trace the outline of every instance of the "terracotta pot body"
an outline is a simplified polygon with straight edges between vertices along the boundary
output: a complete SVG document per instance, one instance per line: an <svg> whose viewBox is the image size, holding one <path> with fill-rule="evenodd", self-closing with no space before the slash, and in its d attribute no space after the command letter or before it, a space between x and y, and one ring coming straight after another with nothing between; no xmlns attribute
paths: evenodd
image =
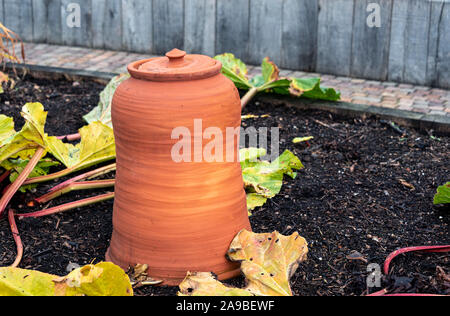
<svg viewBox="0 0 450 316"><path fill-rule="evenodd" d="M112 115L117 154L117 167L113 222L113 232L110 247L106 256L108 261L112 261L125 269L136 264L149 264L149 276L162 281L167 285L177 285L184 279L187 271L213 271L223 280L239 274L239 266L227 260L225 255L233 238L242 229L250 229L240 164L238 159L239 135L226 139L227 128L239 129L241 122L241 111L239 94L232 82L220 73L221 63L206 56L196 55L184 56L184 52L175 50L162 57L134 63L127 68L133 77L119 85L113 98ZM223 133L223 160L208 162L202 156L203 150L193 148L200 145L204 149L212 139L202 139L202 132L213 126ZM175 161L172 153L175 145L181 141L191 143L190 161ZM172 134L179 127L191 132L190 138L174 138ZM233 162L228 162L231 154L225 148L234 148Z"/></svg>

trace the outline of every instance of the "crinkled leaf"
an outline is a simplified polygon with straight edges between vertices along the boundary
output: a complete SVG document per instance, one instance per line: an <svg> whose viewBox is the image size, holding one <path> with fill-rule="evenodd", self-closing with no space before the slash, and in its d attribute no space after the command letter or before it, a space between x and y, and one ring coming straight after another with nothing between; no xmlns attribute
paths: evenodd
<svg viewBox="0 0 450 316"><path fill-rule="evenodd" d="M248 73L246 65L239 59L234 56L233 54L229 53L224 53L226 54L218 55L214 58L222 63L222 73L230 79L235 84L237 88L247 90L253 87L249 81L247 77L247 73Z"/></svg>
<svg viewBox="0 0 450 316"><path fill-rule="evenodd" d="M23 159L29 159L34 153L36 148L41 147L45 147L47 136L44 132L44 128L47 115L42 104L40 103L27 103L22 109L21 115L25 118L25 123L21 131L13 134L8 138L3 140L3 145L0 149L0 163L9 158L14 158L19 157Z"/></svg>
<svg viewBox="0 0 450 316"><path fill-rule="evenodd" d="M93 122L98 121L112 128L111 113L112 99L117 88L122 82L130 78L130 74L122 74L113 78L108 84L105 88L100 94L100 100L97 106L88 114L83 117L85 121L89 124Z"/></svg>
<svg viewBox="0 0 450 316"><path fill-rule="evenodd" d="M232 242L228 254L229 260L241 262L241 269L247 280L247 285L245 289L259 296L292 296L292 292L290 286L289 281L298 267L299 263L305 260L308 252L307 241L296 232L290 236L283 236L277 232L260 234L254 233L243 229L235 238Z"/></svg>
<svg viewBox="0 0 450 316"><path fill-rule="evenodd" d="M253 294L248 291L242 289L230 287L226 286L216 279L216 278L212 273L208 272L193 272L195 273L188 272L186 277L183 282L179 284L180 291L178 292L178 296L253 296Z"/></svg>
<svg viewBox="0 0 450 316"><path fill-rule="evenodd" d="M434 197L434 203L435 205L440 204L449 204L450 202L450 182L447 182L447 183L441 186L437 189L437 193Z"/></svg>
<svg viewBox="0 0 450 316"><path fill-rule="evenodd" d="M4 115L0 115L0 149L3 145L4 141L8 139L13 135L15 134L14 126L14 122L13 119Z"/></svg>
<svg viewBox="0 0 450 316"><path fill-rule="evenodd" d="M279 69L274 62L270 61L271 60L267 57L263 59L262 66L262 75L265 83L273 82L278 80L279 78Z"/></svg>
<svg viewBox="0 0 450 316"><path fill-rule="evenodd" d="M297 269L300 262L306 260L308 249L306 240L295 233L290 236L283 236L277 232L262 234L253 233L243 229L234 239L231 244L227 255L230 260L234 261L241 262L241 269L246 278L246 282L247 286L243 289L234 288L226 286L214 278L211 273L188 273L186 278L180 285L180 291L178 295L185 296L292 296L292 292L290 286L289 281Z"/></svg>
<svg viewBox="0 0 450 316"><path fill-rule="evenodd" d="M48 137L48 148L51 153L68 168L79 170L116 158L114 137L112 128L109 127L100 122L93 122L79 130L81 137L81 141L76 146L69 143L65 143L55 137Z"/></svg>
<svg viewBox="0 0 450 316"><path fill-rule="evenodd" d="M252 214L250 211L254 210L255 208L263 206L267 201L268 198L265 197L261 195L254 193L247 193L246 199L247 203L248 215L251 216Z"/></svg>
<svg viewBox="0 0 450 316"><path fill-rule="evenodd" d="M244 185L249 193L256 193L266 198L272 198L280 192L282 185L283 175L287 174L293 178L295 178L296 174L293 170L298 170L304 168L304 167L300 160L290 151L286 150L283 154L271 163L264 161L260 161L255 163L244 165L243 172Z"/></svg>
<svg viewBox="0 0 450 316"><path fill-rule="evenodd" d="M306 137L298 137L293 139L293 143L296 144L309 141L310 140L314 139L314 137L313 136L310 136Z"/></svg>
<svg viewBox="0 0 450 316"><path fill-rule="evenodd" d="M36 271L13 268L0 268L0 296L133 296L133 291L128 277L121 268L111 263L102 262L96 265L88 265L73 271L65 277L61 277Z"/></svg>
<svg viewBox="0 0 450 316"><path fill-rule="evenodd" d="M300 96L312 99L318 99L323 100L336 101L340 99L340 93L338 93L332 88L324 88L320 86L321 78L310 78L306 79L302 78L291 78L291 82L290 86L289 91L291 95L300 97Z"/></svg>

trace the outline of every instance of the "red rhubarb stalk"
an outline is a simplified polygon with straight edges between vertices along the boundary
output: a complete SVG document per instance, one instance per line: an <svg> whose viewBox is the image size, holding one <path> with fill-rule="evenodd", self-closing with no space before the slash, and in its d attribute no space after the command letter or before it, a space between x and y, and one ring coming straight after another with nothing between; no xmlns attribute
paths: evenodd
<svg viewBox="0 0 450 316"><path fill-rule="evenodd" d="M77 182L71 183L55 191L52 191L40 197L34 200L40 204L45 203L58 197L73 191L95 189L113 187L115 184L115 180L114 179L110 180L101 180L95 181Z"/></svg>
<svg viewBox="0 0 450 316"><path fill-rule="evenodd" d="M32 217L34 218L46 216L67 211L70 210L98 203L109 200L114 198L114 192L109 193L105 194L73 202L58 206L35 212L23 214L17 214L15 215L21 218L28 218Z"/></svg>
<svg viewBox="0 0 450 316"><path fill-rule="evenodd" d="M82 136L78 133L74 134L67 135L61 136L59 136L56 138L62 140L67 139L69 141L75 141L80 139L81 137Z"/></svg>
<svg viewBox="0 0 450 316"><path fill-rule="evenodd" d="M16 268L20 263L22 259L23 253L23 246L19 233L15 220L14 216L14 212L11 208L8 213L8 218L13 237L16 244L17 252L16 258L14 262L11 266L11 267Z"/></svg>
<svg viewBox="0 0 450 316"><path fill-rule="evenodd" d="M106 174L115 170L116 170L116 163L109 165L89 172L85 173L61 183L49 190L49 192L52 192L57 191L71 184L72 183L79 181L93 178Z"/></svg>
<svg viewBox="0 0 450 316"><path fill-rule="evenodd" d="M384 272L387 276L389 273L389 267L392 260L399 255L405 253L418 251L425 252L449 252L450 250L450 245L444 245L442 246L428 246L410 247L397 250L391 253L387 258L384 264Z"/></svg>
<svg viewBox="0 0 450 316"><path fill-rule="evenodd" d="M40 147L36 151L34 155L19 176L8 188L3 195L0 200L0 217L11 199L17 191L21 187L41 158L44 152L44 148Z"/></svg>

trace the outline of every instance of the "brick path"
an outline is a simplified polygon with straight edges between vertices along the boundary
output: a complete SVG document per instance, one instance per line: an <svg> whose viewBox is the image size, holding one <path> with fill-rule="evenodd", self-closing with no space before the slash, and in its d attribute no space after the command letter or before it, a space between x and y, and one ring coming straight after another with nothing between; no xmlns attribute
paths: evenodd
<svg viewBox="0 0 450 316"><path fill-rule="evenodd" d="M390 82L383 82L321 74L282 70L281 76L306 77L320 76L324 86L332 87L340 91L342 95L342 101L360 104L392 108L435 115L442 115L450 117L450 90L441 89ZM92 71L109 72L117 73L126 72L126 67L130 62L151 57L150 55L75 47L60 46L44 44L25 43L25 49L27 56L27 63L37 65L88 70ZM250 75L260 71L259 67L249 66Z"/></svg>

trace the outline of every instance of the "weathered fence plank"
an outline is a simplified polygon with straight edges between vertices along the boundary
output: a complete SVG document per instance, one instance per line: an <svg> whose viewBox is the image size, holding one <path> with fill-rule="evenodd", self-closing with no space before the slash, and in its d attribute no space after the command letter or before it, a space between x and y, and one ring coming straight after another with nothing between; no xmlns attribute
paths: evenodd
<svg viewBox="0 0 450 316"><path fill-rule="evenodd" d="M450 88L450 3L446 2L441 10L439 22L439 27L438 32L439 36L438 41L438 54L436 72L437 70L437 85L446 88Z"/></svg>
<svg viewBox="0 0 450 316"><path fill-rule="evenodd" d="M353 30L352 51L351 76L360 77L371 79L382 80L387 80L389 53L391 24L392 0L359 0L355 2Z"/></svg>
<svg viewBox="0 0 450 316"><path fill-rule="evenodd" d="M48 0L32 0L33 16L32 23L33 21L33 41L40 43L47 41L47 12Z"/></svg>
<svg viewBox="0 0 450 316"><path fill-rule="evenodd" d="M102 48L115 50L119 50L123 49L122 36L122 0L92 0L92 10L93 14L92 21L92 46L96 48Z"/></svg>
<svg viewBox="0 0 450 316"><path fill-rule="evenodd" d="M395 81L400 81L421 84L425 83L427 78L427 66L429 37L430 18L431 2L420 0L399 0L393 2L392 24L391 31L389 67L389 79Z"/></svg>
<svg viewBox="0 0 450 316"><path fill-rule="evenodd" d="M352 40L352 32L354 0L319 0L320 9L318 21L318 43L317 66L316 70L319 72L350 76Z"/></svg>
<svg viewBox="0 0 450 316"><path fill-rule="evenodd" d="M92 14L91 0L78 0L75 2L72 0L62 0L61 4L62 34L62 40L65 45L78 46L83 46L92 47L92 33L91 12ZM78 13L81 15L78 17ZM79 22L75 21L79 19Z"/></svg>
<svg viewBox="0 0 450 316"><path fill-rule="evenodd" d="M47 10L47 23L46 27L42 27L46 32L46 37L47 43L52 44L62 44L62 35L61 4L61 0L46 0Z"/></svg>
<svg viewBox="0 0 450 316"><path fill-rule="evenodd" d="M281 61L280 66L285 68L309 71L313 71L315 68L317 47L318 8L318 0L285 0L283 6L282 25L282 40Z"/></svg>
<svg viewBox="0 0 450 316"><path fill-rule="evenodd" d="M212 56L215 54L215 34L216 0L185 0L185 22L184 45L186 51L190 53L200 53Z"/></svg>
<svg viewBox="0 0 450 316"><path fill-rule="evenodd" d="M123 47L125 50L143 53L150 53L152 50L153 41L152 20L152 5L151 1L145 0L136 0L132 1L122 1L122 13Z"/></svg>
<svg viewBox="0 0 450 316"><path fill-rule="evenodd" d="M250 0L250 32L249 49L250 55L247 61L250 63L259 64L267 56L276 63L280 64L281 58L281 54L282 38L281 34L282 30L282 6L283 2L279 0Z"/></svg>
<svg viewBox="0 0 450 316"><path fill-rule="evenodd" d="M31 41L33 36L32 9L32 4L31 0L23 0L19 1L15 0L4 0L4 17L5 25L9 28L15 32L20 35L21 39L25 41Z"/></svg>
<svg viewBox="0 0 450 316"><path fill-rule="evenodd" d="M165 0L153 0L153 33L154 53L159 54L164 54L174 48L184 49L184 4L183 0L173 0L169 1Z"/></svg>
<svg viewBox="0 0 450 316"><path fill-rule="evenodd" d="M228 52L235 54L235 56L244 60L248 60L249 54L248 48L249 40L249 0L227 0L225 1L217 1L216 40L216 54Z"/></svg>

